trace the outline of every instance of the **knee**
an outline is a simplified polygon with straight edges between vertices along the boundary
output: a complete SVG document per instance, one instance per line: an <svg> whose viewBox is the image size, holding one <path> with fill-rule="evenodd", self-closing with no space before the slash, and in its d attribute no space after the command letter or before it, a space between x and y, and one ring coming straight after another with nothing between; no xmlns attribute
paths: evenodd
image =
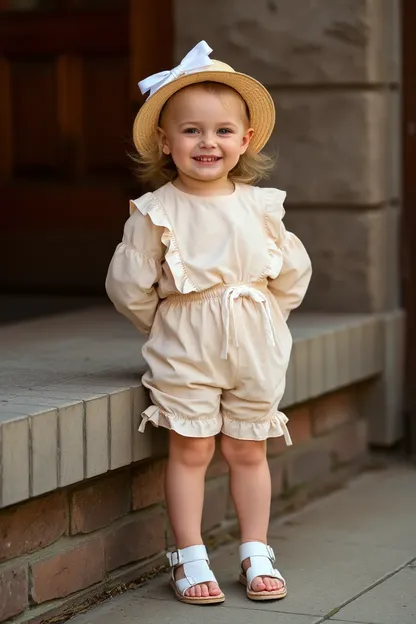
<svg viewBox="0 0 416 624"><path fill-rule="evenodd" d="M257 466L266 460L266 441L239 440L223 435L221 439L221 451L226 461L230 467L237 466Z"/></svg>
<svg viewBox="0 0 416 624"><path fill-rule="evenodd" d="M181 464L191 468L206 467L210 463L215 451L215 441L214 437L204 438L193 438L181 436L171 431L170 440L170 445L169 454L170 458L181 463Z"/></svg>

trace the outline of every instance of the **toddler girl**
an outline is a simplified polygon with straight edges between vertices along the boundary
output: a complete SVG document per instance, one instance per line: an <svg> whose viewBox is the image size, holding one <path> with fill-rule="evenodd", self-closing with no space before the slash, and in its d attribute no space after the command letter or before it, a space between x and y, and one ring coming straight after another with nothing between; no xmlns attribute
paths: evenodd
<svg viewBox="0 0 416 624"><path fill-rule="evenodd" d="M230 470L230 487L240 526L240 580L251 600L283 599L287 592L285 580L274 566L275 556L267 541L272 483L266 456L266 439L282 435L291 444L284 414L278 408L283 393L292 340L286 322L290 312L301 303L310 281L311 263L302 243L283 226L285 192L277 189L253 186L270 168L270 160L260 153L274 127L274 106L271 96L258 81L208 57L212 50L202 41L171 72L162 72L138 83L143 92L151 92L135 119L133 136L147 178L159 188L131 202L122 242L118 245L108 271L106 289L117 310L129 318L148 339L142 351L148 367L142 384L149 389L153 405L144 411L140 431L147 422L170 429L169 456L166 477L166 501L177 549L167 555L172 569L171 584L178 600L193 604L221 603L225 598L209 565L208 555L200 534L206 471L215 450L215 436L221 432L221 448Z"/></svg>

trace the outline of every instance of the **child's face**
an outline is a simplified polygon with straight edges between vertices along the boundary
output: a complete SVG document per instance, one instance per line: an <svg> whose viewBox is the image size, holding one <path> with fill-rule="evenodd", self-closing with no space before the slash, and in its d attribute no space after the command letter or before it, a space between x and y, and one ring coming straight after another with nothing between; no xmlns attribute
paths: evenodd
<svg viewBox="0 0 416 624"><path fill-rule="evenodd" d="M228 178L228 173L235 167L240 157L247 149L254 132L249 126L245 105L241 97L231 89L222 90L218 93L212 92L200 85L195 85L181 90L171 97L163 112L159 131L162 147L165 154L170 154L183 181L190 177L193 181L214 182Z"/></svg>

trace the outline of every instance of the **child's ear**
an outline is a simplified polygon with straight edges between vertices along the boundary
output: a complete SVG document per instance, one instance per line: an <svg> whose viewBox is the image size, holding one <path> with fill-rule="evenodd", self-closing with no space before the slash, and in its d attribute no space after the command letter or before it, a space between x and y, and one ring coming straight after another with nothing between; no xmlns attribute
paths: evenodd
<svg viewBox="0 0 416 624"><path fill-rule="evenodd" d="M158 127L157 130L157 134L158 142L163 153L163 154L168 155L170 154L170 149L168 143L166 134L164 130L160 127Z"/></svg>
<svg viewBox="0 0 416 624"><path fill-rule="evenodd" d="M253 128L249 128L245 133L242 139L241 150L241 154L245 153L252 139L254 134L254 130Z"/></svg>

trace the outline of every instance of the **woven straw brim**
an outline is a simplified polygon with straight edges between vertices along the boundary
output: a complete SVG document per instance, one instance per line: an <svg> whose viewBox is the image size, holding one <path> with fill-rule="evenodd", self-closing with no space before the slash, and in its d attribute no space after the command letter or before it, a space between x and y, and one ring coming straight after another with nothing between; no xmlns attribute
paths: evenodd
<svg viewBox="0 0 416 624"><path fill-rule="evenodd" d="M160 114L164 105L171 96L179 90L192 84L203 82L216 82L224 84L236 90L245 101L248 107L250 116L250 126L255 130L250 146L255 152L259 152L266 144L273 130L275 122L275 109L272 97L263 85L253 78L242 73L227 71L203 71L185 75L163 86L150 97L142 106L137 115L133 127L133 139L138 152L143 155L153 151L156 138L156 130L158 126Z"/></svg>

